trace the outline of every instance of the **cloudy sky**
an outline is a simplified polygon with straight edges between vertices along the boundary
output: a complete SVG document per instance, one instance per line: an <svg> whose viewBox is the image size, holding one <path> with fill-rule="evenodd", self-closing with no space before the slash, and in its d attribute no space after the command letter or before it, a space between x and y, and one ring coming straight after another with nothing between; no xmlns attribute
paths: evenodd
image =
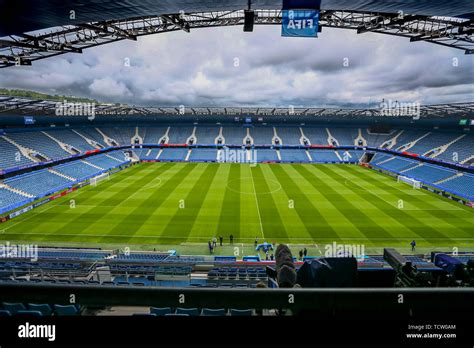
<svg viewBox="0 0 474 348"><path fill-rule="evenodd" d="M178 32L141 37L137 42L125 41L85 50L83 55L70 54L35 62L32 67L13 67L0 70L0 87L26 89L47 93L88 97L103 101L155 106L290 106L377 106L382 99L429 104L474 101L474 56L466 56L463 51L421 42L410 43L408 39L368 33L359 35L350 30L324 28L318 39L298 38L281 38L279 26L256 26L254 33L244 33L240 27L197 29L190 33Z"/></svg>

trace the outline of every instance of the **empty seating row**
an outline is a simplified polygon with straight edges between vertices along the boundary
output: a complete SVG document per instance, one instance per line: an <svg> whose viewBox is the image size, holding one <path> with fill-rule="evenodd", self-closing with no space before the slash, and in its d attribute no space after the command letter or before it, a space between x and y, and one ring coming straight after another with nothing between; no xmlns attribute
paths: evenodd
<svg viewBox="0 0 474 348"><path fill-rule="evenodd" d="M10 303L2 302L2 310L0 310L0 316L33 316L37 317L42 316L49 316L53 315L60 316L75 316L80 314L81 310L81 306L71 305L62 305L56 304L52 305L46 304L36 304L30 303L26 305L22 303Z"/></svg>
<svg viewBox="0 0 474 348"><path fill-rule="evenodd" d="M73 182L61 176L52 173L45 169L39 171L11 178L5 180L6 184L12 187L37 197L41 197L67 187L72 186Z"/></svg>
<svg viewBox="0 0 474 348"><path fill-rule="evenodd" d="M466 174L462 176L458 176L437 185L443 189L453 193L467 198L474 201L474 175Z"/></svg>
<svg viewBox="0 0 474 348"><path fill-rule="evenodd" d="M449 169L435 166L427 164L423 164L425 165L418 166L407 170L403 172L404 176L410 177L426 183L432 184L443 179L445 179L456 174L454 170Z"/></svg>
<svg viewBox="0 0 474 348"><path fill-rule="evenodd" d="M54 170L77 180L81 181L89 177L94 176L101 172L101 170L81 161L74 161L76 162L67 163L62 165L54 166Z"/></svg>
<svg viewBox="0 0 474 348"><path fill-rule="evenodd" d="M173 309L169 307L160 308L154 307L150 307L150 314L156 316L169 316L173 315L184 316L200 316L198 315L207 316L224 316L228 315L233 316L250 316L254 315L254 309L231 309L227 310L223 308L214 309L206 308L201 309L195 308L179 308Z"/></svg>
<svg viewBox="0 0 474 348"><path fill-rule="evenodd" d="M0 169L3 169L23 166L33 164L31 163L35 163L23 155L17 147L0 137L0 154L1 152L0 161Z"/></svg>

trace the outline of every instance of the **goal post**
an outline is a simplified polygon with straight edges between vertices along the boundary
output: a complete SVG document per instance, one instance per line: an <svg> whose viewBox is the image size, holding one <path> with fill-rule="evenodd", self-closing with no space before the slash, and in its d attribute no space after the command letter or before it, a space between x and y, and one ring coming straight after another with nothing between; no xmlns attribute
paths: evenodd
<svg viewBox="0 0 474 348"><path fill-rule="evenodd" d="M397 182L402 182L411 185L414 189L418 189L421 188L421 182L412 178L411 178L404 176L399 175L397 178Z"/></svg>
<svg viewBox="0 0 474 348"><path fill-rule="evenodd" d="M105 180L109 180L110 178L110 174L107 172L91 178L90 180L90 184L93 186L95 186L99 183Z"/></svg>

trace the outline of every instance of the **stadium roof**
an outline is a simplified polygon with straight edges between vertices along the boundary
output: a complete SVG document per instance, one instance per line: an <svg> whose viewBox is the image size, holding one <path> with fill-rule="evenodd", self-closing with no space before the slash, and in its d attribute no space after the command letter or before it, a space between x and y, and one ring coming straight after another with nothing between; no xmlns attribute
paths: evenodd
<svg viewBox="0 0 474 348"><path fill-rule="evenodd" d="M214 115L221 116L290 116L338 117L351 118L364 116L385 117L379 108L325 108L321 107L291 108L263 107L194 107L190 106L164 107L149 107L119 104L99 103L94 106L96 115L106 115L115 116L119 115L132 116L160 116L183 115L210 116ZM0 115L31 115L40 116L55 115L58 104L65 104L57 101L8 96L0 96ZM421 118L429 117L444 118L454 116L463 116L469 118L474 116L474 102L472 103L459 103L428 105L421 105L419 109Z"/></svg>
<svg viewBox="0 0 474 348"><path fill-rule="evenodd" d="M52 27L73 24L69 18L70 10L76 10L76 22L89 22L128 18L151 15L158 15L185 12L204 12L238 10L246 9L248 5L248 0L118 0L113 1L107 0L51 0L38 2L37 0L0 0L0 12L2 16L0 23L0 36L16 34ZM402 11L407 14L414 14L428 16L442 16L466 18L472 19L474 14L472 0L428 0L321 0L321 10L340 10L366 12L395 13ZM251 9L282 9L282 0L251 0Z"/></svg>
<svg viewBox="0 0 474 348"><path fill-rule="evenodd" d="M125 1L89 0L76 1L66 0L50 0L38 6L36 0L18 0L13 1L0 0L0 37L6 37L0 40L0 68L16 65L31 65L32 61L67 53L82 53L83 49L127 39L136 41L138 36L181 30L188 31L199 28L240 25L244 24L244 10L248 8L248 0L223 0L219 1L185 0L129 0ZM472 0L457 0L453 1L437 0L424 1L406 0L321 0L320 28L331 27L357 30L358 34L373 32L406 37L413 41L422 41L464 50L466 54L474 54L474 15ZM280 25L283 0L250 0L251 6L256 12L255 25ZM74 11L73 19L70 11Z"/></svg>

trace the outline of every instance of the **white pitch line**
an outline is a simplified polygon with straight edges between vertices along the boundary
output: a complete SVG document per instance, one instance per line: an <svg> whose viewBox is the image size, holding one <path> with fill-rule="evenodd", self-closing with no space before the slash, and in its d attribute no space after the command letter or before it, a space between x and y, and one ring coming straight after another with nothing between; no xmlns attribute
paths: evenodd
<svg viewBox="0 0 474 348"><path fill-rule="evenodd" d="M251 171L251 175L253 187L254 190L256 203L257 209L260 225L262 236L263 241L265 240L261 218L259 206L258 199L255 186L254 180L252 172Z"/></svg>

